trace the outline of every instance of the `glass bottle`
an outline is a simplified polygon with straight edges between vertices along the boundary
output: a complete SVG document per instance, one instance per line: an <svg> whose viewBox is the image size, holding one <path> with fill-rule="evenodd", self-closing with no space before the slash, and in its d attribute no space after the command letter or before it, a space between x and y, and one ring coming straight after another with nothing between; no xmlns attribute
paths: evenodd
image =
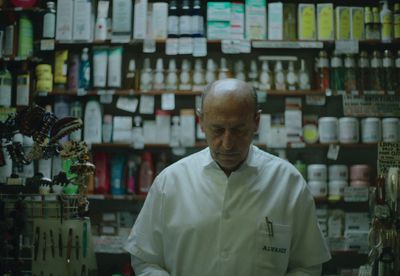
<svg viewBox="0 0 400 276"><path fill-rule="evenodd" d="M128 65L128 69L126 75L125 74L124 87L127 89L135 89L136 87L136 64L134 59L130 59Z"/></svg>
<svg viewBox="0 0 400 276"><path fill-rule="evenodd" d="M145 58L144 61L143 68L141 73L140 82L140 89L143 91L148 91L152 89L153 81L153 76L149 58Z"/></svg>
<svg viewBox="0 0 400 276"><path fill-rule="evenodd" d="M383 5L382 9L380 13L381 29L381 41L384 42L391 42L393 38L393 14L391 10L389 8L388 3L387 1L383 1Z"/></svg>
<svg viewBox="0 0 400 276"><path fill-rule="evenodd" d="M310 90L311 88L310 81L310 77L308 72L306 69L305 60L303 59L301 59L301 67L299 73L299 89L304 90Z"/></svg>
<svg viewBox="0 0 400 276"><path fill-rule="evenodd" d="M46 3L47 7L46 11L43 18L43 24L42 37L45 38L54 38L55 36L56 13L55 7L55 3L51 1L50 1Z"/></svg>
<svg viewBox="0 0 400 276"><path fill-rule="evenodd" d="M272 74L270 70L269 65L267 60L264 60L262 63L262 67L261 72L259 78L259 90L264 91L271 90L272 88Z"/></svg>
<svg viewBox="0 0 400 276"><path fill-rule="evenodd" d="M178 76L176 67L176 63L175 59L170 59L169 62L168 66L168 70L166 80L166 90L173 91L179 90L178 89Z"/></svg>
<svg viewBox="0 0 400 276"><path fill-rule="evenodd" d="M384 53L383 63L382 61L383 66L384 88L387 94L392 95L394 94L395 88L395 74L394 61L391 53L389 50L385 50Z"/></svg>
<svg viewBox="0 0 400 276"><path fill-rule="evenodd" d="M145 150L142 154L141 158L141 162L139 174L139 190L141 194L147 194L150 188L154 178L154 174L155 172L152 157L150 152L146 151Z"/></svg>
<svg viewBox="0 0 400 276"><path fill-rule="evenodd" d="M219 80L229 78L230 74L229 70L227 66L227 62L225 58L221 58L220 61L220 67L218 73L218 78Z"/></svg>
<svg viewBox="0 0 400 276"><path fill-rule="evenodd" d="M193 73L193 90L196 91L202 91L205 85L205 73L203 69L202 60L200 59L196 59Z"/></svg>
<svg viewBox="0 0 400 276"><path fill-rule="evenodd" d="M288 90L295 90L297 89L298 81L298 77L296 72L295 71L294 67L294 63L293 61L289 61L288 67L288 71L286 77L286 81L288 86Z"/></svg>
<svg viewBox="0 0 400 276"><path fill-rule="evenodd" d="M244 64L242 60L239 60L235 62L234 70L235 76L235 78L244 81L246 81L246 77L244 71Z"/></svg>
<svg viewBox="0 0 400 276"><path fill-rule="evenodd" d="M163 60L162 58L158 58L156 62L156 68L154 74L154 80L153 89L156 90L164 90L165 88L164 71L163 64Z"/></svg>
<svg viewBox="0 0 400 276"><path fill-rule="evenodd" d="M168 24L167 28L168 38L175 38L179 37L179 21L178 12L177 1L175 0L171 0L168 7Z"/></svg>
<svg viewBox="0 0 400 276"><path fill-rule="evenodd" d="M375 39L374 38L374 19L373 14L371 8L367 6L367 7L364 8L364 13L365 31L365 36L367 40Z"/></svg>
<svg viewBox="0 0 400 276"><path fill-rule="evenodd" d="M335 50L331 58L330 82L330 86L331 90L339 94L341 94L344 89L344 74L345 76L342 58L338 55L336 51Z"/></svg>
<svg viewBox="0 0 400 276"><path fill-rule="evenodd" d="M382 61L381 56L379 51L374 51L373 54L371 61L370 77L371 83L371 89L372 91L373 89L374 93L382 93L384 89L383 82L382 65Z"/></svg>
<svg viewBox="0 0 400 276"><path fill-rule="evenodd" d="M182 3L181 7L179 11L179 36L182 37L191 37L192 35L192 20L191 16L189 0L183 0Z"/></svg>
<svg viewBox="0 0 400 276"><path fill-rule="evenodd" d="M192 36L195 37L204 37L204 17L202 13L202 9L201 2L203 1L198 0L194 0L193 4L192 13L191 20L192 18Z"/></svg>
<svg viewBox="0 0 400 276"><path fill-rule="evenodd" d="M257 64L255 60L252 60L250 64L250 70L248 74L248 82L254 89L258 89L259 88L258 77L258 69Z"/></svg>
<svg viewBox="0 0 400 276"><path fill-rule="evenodd" d="M89 89L90 84L91 68L89 59L88 48L84 48L81 55L81 58L79 66L79 88L84 89Z"/></svg>
<svg viewBox="0 0 400 276"><path fill-rule="evenodd" d="M320 89L324 91L328 89L329 87L329 60L326 52L325 51L321 51L320 50L319 55L317 62L317 85L318 89Z"/></svg>
<svg viewBox="0 0 400 276"><path fill-rule="evenodd" d="M351 93L357 89L356 84L356 72L355 61L353 55L349 54L347 54L345 58L345 80L344 78L345 89L347 93Z"/></svg>
<svg viewBox="0 0 400 276"><path fill-rule="evenodd" d="M192 90L191 70L191 65L189 60L185 59L182 62L181 67L181 71L179 77L179 90Z"/></svg>
<svg viewBox="0 0 400 276"><path fill-rule="evenodd" d="M283 69L282 61L278 60L275 65L274 73L275 87L276 90L285 90L287 89L286 82L286 75Z"/></svg>
<svg viewBox="0 0 400 276"><path fill-rule="evenodd" d="M373 7L372 9L374 25L374 34L373 39L380 40L381 38L381 26L380 15L378 7Z"/></svg>
<svg viewBox="0 0 400 276"><path fill-rule="evenodd" d="M365 91L369 91L370 89L370 81L369 77L370 73L370 64L368 54L366 51L362 51L359 56L357 74L357 88L360 92L361 93L365 93Z"/></svg>
<svg viewBox="0 0 400 276"><path fill-rule="evenodd" d="M30 73L28 68L28 64L26 62L22 64L21 70L17 76L17 80L16 99L16 105L19 106L29 106L30 92Z"/></svg>
<svg viewBox="0 0 400 276"><path fill-rule="evenodd" d="M207 62L206 79L206 83L210 84L216 80L216 67L215 63L212 59L208 59Z"/></svg>

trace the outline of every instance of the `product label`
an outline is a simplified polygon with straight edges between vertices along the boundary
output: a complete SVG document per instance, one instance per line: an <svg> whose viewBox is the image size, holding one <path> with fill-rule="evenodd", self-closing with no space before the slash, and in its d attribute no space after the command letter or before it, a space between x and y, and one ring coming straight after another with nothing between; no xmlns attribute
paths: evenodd
<svg viewBox="0 0 400 276"><path fill-rule="evenodd" d="M44 16L43 27L43 37L46 38L54 38L55 34L55 14L53 13L48 13Z"/></svg>
<svg viewBox="0 0 400 276"><path fill-rule="evenodd" d="M179 17L177 16L169 16L168 19L168 34L171 35L179 35Z"/></svg>
<svg viewBox="0 0 400 276"><path fill-rule="evenodd" d="M204 27L203 16L197 15L191 17L192 21L192 33L194 34L198 34L203 35L204 33Z"/></svg>
<svg viewBox="0 0 400 276"><path fill-rule="evenodd" d="M319 39L333 39L333 28L334 30L333 21L333 7L331 6L327 6L320 9L319 14Z"/></svg>
<svg viewBox="0 0 400 276"><path fill-rule="evenodd" d="M179 31L180 35L191 35L192 33L192 20L191 16L187 16L185 15L179 17Z"/></svg>
<svg viewBox="0 0 400 276"><path fill-rule="evenodd" d="M0 106L3 106L7 107L11 106L11 88L12 90L11 83L11 79L9 78L0 78Z"/></svg>
<svg viewBox="0 0 400 276"><path fill-rule="evenodd" d="M16 104L19 106L28 106L29 104L29 78L27 75L26 77L22 76L17 78L17 93Z"/></svg>
<svg viewBox="0 0 400 276"><path fill-rule="evenodd" d="M301 39L309 39L311 40L315 38L315 10L313 6L308 6L303 8L301 12L301 26L300 35Z"/></svg>

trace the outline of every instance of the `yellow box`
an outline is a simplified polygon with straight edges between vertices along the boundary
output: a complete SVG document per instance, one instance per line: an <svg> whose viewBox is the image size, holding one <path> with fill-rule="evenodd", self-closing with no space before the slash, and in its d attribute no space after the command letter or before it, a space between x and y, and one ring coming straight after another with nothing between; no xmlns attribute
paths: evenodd
<svg viewBox="0 0 400 276"><path fill-rule="evenodd" d="M301 40L315 40L316 38L316 28L315 9L315 5L313 4L299 4L298 7L298 39Z"/></svg>
<svg viewBox="0 0 400 276"><path fill-rule="evenodd" d="M350 8L351 14L351 21L350 19L351 25L351 39L356 40L360 40L364 39L364 9L361 7L352 7Z"/></svg>
<svg viewBox="0 0 400 276"><path fill-rule="evenodd" d="M335 38L334 25L334 8L332 3L324 3L322 4L317 4L317 19L318 25L317 23L318 34L317 36L318 40L334 40Z"/></svg>
<svg viewBox="0 0 400 276"><path fill-rule="evenodd" d="M337 6L335 11L336 13L336 39L339 40L349 40L350 38L350 7Z"/></svg>

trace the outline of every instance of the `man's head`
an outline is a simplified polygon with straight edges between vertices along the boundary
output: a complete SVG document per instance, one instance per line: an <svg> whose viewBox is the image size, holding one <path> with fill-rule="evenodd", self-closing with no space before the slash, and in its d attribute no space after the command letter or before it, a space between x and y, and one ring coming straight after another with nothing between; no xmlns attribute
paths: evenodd
<svg viewBox="0 0 400 276"><path fill-rule="evenodd" d="M257 96L252 87L245 82L235 79L226 79L216 81L209 85L205 90L202 96L202 104L198 113L202 130L204 131L213 158L224 171L228 175L239 167L246 158L254 135L258 129L259 123L260 113L258 109Z"/></svg>

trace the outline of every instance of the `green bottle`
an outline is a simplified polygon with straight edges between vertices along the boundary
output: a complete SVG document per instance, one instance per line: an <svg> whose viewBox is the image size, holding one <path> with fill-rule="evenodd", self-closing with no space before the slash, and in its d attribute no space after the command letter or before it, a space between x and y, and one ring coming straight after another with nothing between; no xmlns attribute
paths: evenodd
<svg viewBox="0 0 400 276"><path fill-rule="evenodd" d="M18 56L22 58L32 57L33 53L33 25L31 20L24 14L23 13L19 19L19 27L18 48Z"/></svg>

